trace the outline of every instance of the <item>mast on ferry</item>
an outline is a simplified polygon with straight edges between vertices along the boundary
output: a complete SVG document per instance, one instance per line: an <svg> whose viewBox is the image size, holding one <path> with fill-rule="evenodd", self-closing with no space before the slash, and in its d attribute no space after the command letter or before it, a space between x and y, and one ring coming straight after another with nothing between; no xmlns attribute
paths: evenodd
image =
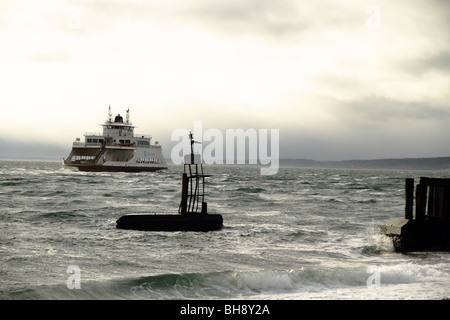
<svg viewBox="0 0 450 320"><path fill-rule="evenodd" d="M112 118L111 107L109 104L108 115L107 122L110 123L112 122Z"/></svg>
<svg viewBox="0 0 450 320"><path fill-rule="evenodd" d="M126 111L126 124L130 124L129 119L129 106L128 109Z"/></svg>

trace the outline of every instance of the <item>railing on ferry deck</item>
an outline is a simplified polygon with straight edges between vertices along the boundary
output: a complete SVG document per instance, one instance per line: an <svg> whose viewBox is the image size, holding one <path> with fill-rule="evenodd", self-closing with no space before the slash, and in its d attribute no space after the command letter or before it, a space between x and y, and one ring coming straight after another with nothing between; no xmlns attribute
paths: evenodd
<svg viewBox="0 0 450 320"><path fill-rule="evenodd" d="M103 137L103 134L98 132L86 132L85 131L84 136L92 136L99 137Z"/></svg>
<svg viewBox="0 0 450 320"><path fill-rule="evenodd" d="M134 134L134 136L133 137L138 139L141 138L152 139L152 136L147 134Z"/></svg>
<svg viewBox="0 0 450 320"><path fill-rule="evenodd" d="M85 131L84 136L98 137L102 137L105 136L101 133L97 132L86 132ZM138 139L141 138L148 139L152 139L152 136L148 134L134 134L133 137Z"/></svg>

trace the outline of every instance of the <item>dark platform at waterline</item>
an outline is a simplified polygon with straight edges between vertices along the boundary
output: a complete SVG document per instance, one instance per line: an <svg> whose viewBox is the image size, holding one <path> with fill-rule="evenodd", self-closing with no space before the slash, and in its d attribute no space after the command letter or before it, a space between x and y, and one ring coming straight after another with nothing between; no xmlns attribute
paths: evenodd
<svg viewBox="0 0 450 320"><path fill-rule="evenodd" d="M428 178L422 177L419 184L416 186L415 195L416 204L415 209L415 218L413 214L414 188L414 179L406 179L405 188L406 193L405 218L393 218L388 220L385 224L381 226L381 232L392 238L393 244L396 251L450 251L450 179L446 179Z"/></svg>
<svg viewBox="0 0 450 320"><path fill-rule="evenodd" d="M422 220L398 218L391 218L381 228L382 232L392 238L393 243L395 250L400 252L415 251L450 251L450 221L441 219L437 220L431 219L430 218Z"/></svg>
<svg viewBox="0 0 450 320"><path fill-rule="evenodd" d="M223 226L223 219L221 215L217 214L192 213L188 214L153 214L155 215L147 214L135 214L125 215L118 219L115 226L120 229L126 229L146 231L207 231L220 230Z"/></svg>

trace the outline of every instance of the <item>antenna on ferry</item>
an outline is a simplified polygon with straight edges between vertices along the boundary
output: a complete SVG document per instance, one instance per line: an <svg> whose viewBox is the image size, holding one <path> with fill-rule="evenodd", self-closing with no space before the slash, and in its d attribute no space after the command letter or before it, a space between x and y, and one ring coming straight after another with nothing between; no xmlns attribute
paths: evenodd
<svg viewBox="0 0 450 320"><path fill-rule="evenodd" d="M126 124L129 124L129 106L128 109L126 111Z"/></svg>
<svg viewBox="0 0 450 320"><path fill-rule="evenodd" d="M108 117L107 122L112 122L112 118L111 107L109 103Z"/></svg>

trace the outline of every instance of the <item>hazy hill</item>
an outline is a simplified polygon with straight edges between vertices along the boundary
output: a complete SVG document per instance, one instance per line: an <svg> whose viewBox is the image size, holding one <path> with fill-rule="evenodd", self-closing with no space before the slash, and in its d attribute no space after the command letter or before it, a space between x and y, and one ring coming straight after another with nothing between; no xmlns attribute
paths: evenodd
<svg viewBox="0 0 450 320"><path fill-rule="evenodd" d="M356 168L367 169L371 168L376 169L399 169L422 170L439 170L450 169L450 157L436 157L432 158L414 158L392 159L359 160L331 161L318 161L306 159L280 159L280 165L285 166L319 167L326 168Z"/></svg>

